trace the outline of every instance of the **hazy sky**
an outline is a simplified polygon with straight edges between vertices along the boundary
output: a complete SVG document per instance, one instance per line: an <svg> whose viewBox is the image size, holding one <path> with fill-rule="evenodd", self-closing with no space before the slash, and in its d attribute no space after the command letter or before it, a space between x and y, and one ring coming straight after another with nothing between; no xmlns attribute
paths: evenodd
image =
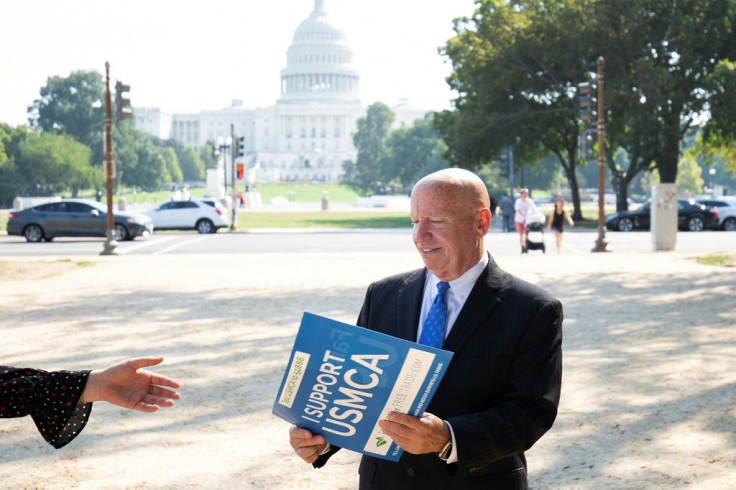
<svg viewBox="0 0 736 490"><path fill-rule="evenodd" d="M271 106L279 96L280 72L286 65L286 52L296 28L314 9L314 0L131 0L114 2L102 0L24 0L3 3L0 9L0 121L14 125L27 123L26 109L38 95L48 76L67 76L74 70L94 70L104 73L105 61L111 62L111 83L118 79L131 85L132 106L158 107L170 113L216 110L229 106L232 99L242 99L246 108ZM393 106L401 98L409 98L413 105L428 109L447 108L452 95L445 82L451 66L436 51L453 35L452 18L472 14L474 0L325 0L325 8L331 19L345 31L361 76L361 98L366 105L379 100Z"/></svg>

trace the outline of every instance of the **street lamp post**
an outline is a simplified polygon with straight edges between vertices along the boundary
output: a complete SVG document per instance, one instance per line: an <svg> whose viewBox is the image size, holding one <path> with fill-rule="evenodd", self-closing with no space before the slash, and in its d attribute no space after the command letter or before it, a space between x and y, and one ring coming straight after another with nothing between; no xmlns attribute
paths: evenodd
<svg viewBox="0 0 736 490"><path fill-rule="evenodd" d="M112 123L111 104L110 81L109 73L110 67L109 62L105 62L105 68L106 72L105 79L106 86L105 99L105 128L106 190L107 211L106 220L106 239L103 245L103 250L100 255L117 255L115 249L117 245L115 238L113 212L113 186L114 168L112 142Z"/></svg>
<svg viewBox="0 0 736 490"><path fill-rule="evenodd" d="M232 139L229 135L228 138L218 137L215 148L218 156L222 158L223 177L224 193L226 196L228 188L227 183L228 172L227 165L227 155L230 151L232 143Z"/></svg>
<svg viewBox="0 0 736 490"><path fill-rule="evenodd" d="M598 236L592 252L606 252L607 243L605 239L604 190L604 161L605 151L604 138L605 134L604 119L604 57L599 57L596 62L597 70L597 88L598 92L597 97L597 110L598 114L597 125L598 147Z"/></svg>

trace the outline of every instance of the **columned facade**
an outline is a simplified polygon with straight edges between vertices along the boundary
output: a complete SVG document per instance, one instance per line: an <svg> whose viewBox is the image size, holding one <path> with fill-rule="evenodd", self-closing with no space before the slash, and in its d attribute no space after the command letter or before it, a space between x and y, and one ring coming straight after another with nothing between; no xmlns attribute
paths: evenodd
<svg viewBox="0 0 736 490"><path fill-rule="evenodd" d="M216 111L204 111L197 114L174 114L162 120L171 122L169 136L182 142L188 146L201 147L207 142L231 136L231 124L235 135L245 137L245 155L242 160L248 168L257 168L257 182L295 181L304 182L338 182L343 174L343 162L356 160L357 153L352 140L358 118L363 117L366 109L361 103L359 94L360 82L359 73L353 62L353 52L343 31L335 25L326 13L324 0L314 0L314 10L296 29L286 55L286 66L281 72L281 84L280 97L273 106L259 109L246 109L240 100L234 100L230 107ZM161 137L161 118L156 109L135 109L136 127ZM397 111L397 121L402 120L401 114Z"/></svg>

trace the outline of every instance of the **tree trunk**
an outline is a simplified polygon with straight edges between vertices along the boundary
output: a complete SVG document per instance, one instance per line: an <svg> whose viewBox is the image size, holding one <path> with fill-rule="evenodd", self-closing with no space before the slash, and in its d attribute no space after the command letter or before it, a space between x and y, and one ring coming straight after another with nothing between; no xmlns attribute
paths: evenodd
<svg viewBox="0 0 736 490"><path fill-rule="evenodd" d="M577 182L576 171L575 151L574 147L572 151L567 153L572 155L569 161L563 158L562 154L555 152L564 170L568 184L570 188L573 207L572 220L581 220L582 216L579 186Z"/></svg>
<svg viewBox="0 0 736 490"><path fill-rule="evenodd" d="M613 186L616 196L616 211L628 211L628 205L627 200L628 194L628 186L630 179L628 175L624 175L624 172L620 171L613 172Z"/></svg>
<svg viewBox="0 0 736 490"><path fill-rule="evenodd" d="M657 169L659 173L661 183L675 183L677 175L677 168L680 155L680 128L679 117L676 113L675 117L671 115L665 123L666 125L663 129L662 135L664 139L659 157L656 163Z"/></svg>

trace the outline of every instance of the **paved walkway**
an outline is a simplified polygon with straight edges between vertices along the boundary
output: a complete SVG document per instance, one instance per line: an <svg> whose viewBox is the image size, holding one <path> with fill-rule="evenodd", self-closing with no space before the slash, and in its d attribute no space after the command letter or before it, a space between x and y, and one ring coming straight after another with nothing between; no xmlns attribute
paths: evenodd
<svg viewBox="0 0 736 490"><path fill-rule="evenodd" d="M355 321L367 285L374 279L421 265L413 253L277 254L192 256L183 255L98 257L83 261L17 259L0 261L0 326L3 363L52 369L98 367L125 357L161 354L167 358L159 370L182 381L183 400L174 408L149 416L96 403L89 426L69 447L57 452L40 440L29 418L0 421L0 480L5 488L172 488L357 489L357 455L344 451L318 472L293 456L287 442L287 425L270 412L302 311L308 311L348 322ZM609 254L603 262L594 254L524 257L514 254L495 257L502 267L555 293L565 307L563 396L558 419L552 430L528 453L532 488L641 488L729 488L736 473L736 295L734 269L699 265L686 253Z"/></svg>

